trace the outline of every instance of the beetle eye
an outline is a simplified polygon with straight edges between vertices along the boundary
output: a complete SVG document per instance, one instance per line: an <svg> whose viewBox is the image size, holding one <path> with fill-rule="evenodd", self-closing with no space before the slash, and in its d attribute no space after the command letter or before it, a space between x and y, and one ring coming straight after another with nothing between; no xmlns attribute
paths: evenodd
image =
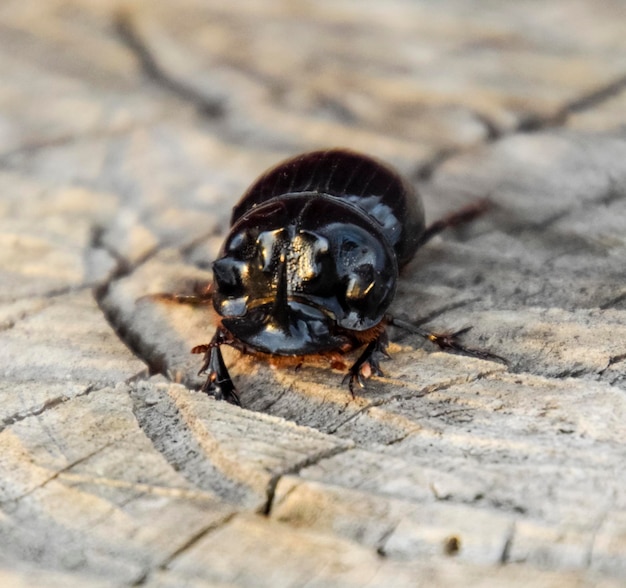
<svg viewBox="0 0 626 588"><path fill-rule="evenodd" d="M349 236L342 240L340 255L345 259L344 263L348 266L358 266L355 273L368 270L362 270L359 268L371 267L375 262L375 253L368 244L354 240Z"/></svg>
<svg viewBox="0 0 626 588"><path fill-rule="evenodd" d="M248 263L234 259L231 257L224 257L213 262L213 273L220 292L226 295L231 295L241 291L243 287L243 283L248 272Z"/></svg>
<svg viewBox="0 0 626 588"><path fill-rule="evenodd" d="M375 284L374 267L370 264L365 264L360 266L354 271L349 274L347 278L346 293L346 299L352 303L362 303L366 301L368 296L373 290Z"/></svg>

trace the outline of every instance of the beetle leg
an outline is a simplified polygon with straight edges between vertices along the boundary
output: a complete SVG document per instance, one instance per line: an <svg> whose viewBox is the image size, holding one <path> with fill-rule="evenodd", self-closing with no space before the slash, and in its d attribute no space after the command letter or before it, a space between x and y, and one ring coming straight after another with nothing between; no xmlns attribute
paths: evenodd
<svg viewBox="0 0 626 588"><path fill-rule="evenodd" d="M420 247L447 228L451 228L471 221L486 212L493 205L487 198L483 198L450 214L439 220L434 222L425 229L420 238L417 247Z"/></svg>
<svg viewBox="0 0 626 588"><path fill-rule="evenodd" d="M471 329L473 327L466 327L455 332L451 333L437 333L428 331L403 320L388 316L387 318L388 324L398 327L406 331L424 338L437 345L441 350L454 352L482 359L499 361L508 365L508 360L503 357L485 350L466 347L459 342L459 337Z"/></svg>
<svg viewBox="0 0 626 588"><path fill-rule="evenodd" d="M205 383L202 387L202 391L213 396L218 400L225 400L230 403L241 407L239 396L224 362L220 347L223 344L228 344L229 342L222 330L218 329L210 343L207 345L200 345L193 348L191 353L204 353L204 363L197 375L207 374L207 379Z"/></svg>
<svg viewBox="0 0 626 588"><path fill-rule="evenodd" d="M365 379L369 378L371 374L382 377L383 373L379 366L381 356L388 358L390 357L387 351L388 343L388 337L386 331L383 330L378 337L368 343L364 350L355 362L349 369L343 381L344 382L349 379L349 389L352 396L355 396L354 388L356 383L361 388L365 387ZM363 374L369 368L370 374Z"/></svg>

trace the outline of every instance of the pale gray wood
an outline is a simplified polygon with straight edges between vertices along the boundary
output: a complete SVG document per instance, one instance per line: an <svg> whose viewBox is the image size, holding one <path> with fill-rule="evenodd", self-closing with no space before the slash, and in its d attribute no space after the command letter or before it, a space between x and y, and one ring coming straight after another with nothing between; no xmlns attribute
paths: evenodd
<svg viewBox="0 0 626 588"><path fill-rule="evenodd" d="M626 109L626 39L622 3L569 0L548 3L384 2L137 1L130 6L75 0L5 0L0 11L0 584L14 586L592 586L622 586L626 578ZM233 203L261 171L295 152L340 144L391 161L418 186L430 220L487 195L495 208L471 226L445 233L423 248L403 274L393 312L440 330L474 326L463 341L507 356L510 365L447 354L395 331L385 374L351 399L339 372L320 362L286 370L225 350L245 408L219 403L198 392L200 357L188 353L193 345L209 342L215 318L210 309L159 303L145 296L162 292L188 293L211 278L210 265L224 237Z"/></svg>

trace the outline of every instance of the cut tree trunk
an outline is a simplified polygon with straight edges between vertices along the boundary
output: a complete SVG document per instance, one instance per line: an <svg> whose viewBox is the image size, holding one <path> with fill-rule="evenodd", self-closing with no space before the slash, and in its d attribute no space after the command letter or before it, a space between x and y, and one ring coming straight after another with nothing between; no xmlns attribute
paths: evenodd
<svg viewBox="0 0 626 588"><path fill-rule="evenodd" d="M623 586L626 579L626 21L623 3L564 0L549 3L300 1L204 0L116 2L5 0L0 7L0 419L0 585L5 586L464 586ZM242 408L219 402L199 391L201 358L189 350L210 340L216 319L207 308L161 303L146 295L165 292L188 294L211 279L210 265L228 229L230 210L247 186L268 167L298 152L338 145L389 161L417 186L430 221L486 196L494 207L476 222L442 234L418 252L402 277L392 312L439 332L473 326L462 342L507 357L508 364L440 352L412 336L392 331L391 361L352 398L342 380L344 374L322 363L282 369L229 349L225 358L241 394Z"/></svg>

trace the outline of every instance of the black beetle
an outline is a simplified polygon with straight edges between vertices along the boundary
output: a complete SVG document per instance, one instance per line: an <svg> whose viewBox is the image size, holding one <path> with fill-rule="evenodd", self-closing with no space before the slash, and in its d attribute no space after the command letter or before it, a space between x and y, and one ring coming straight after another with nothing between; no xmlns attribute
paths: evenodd
<svg viewBox="0 0 626 588"><path fill-rule="evenodd" d="M380 376L379 357L386 354L387 343L386 326L392 324L431 340L441 348L485 358L503 359L493 354L464 347L457 341L457 334L431 333L388 315L387 310L395 295L399 270L409 262L419 247L444 229L472 219L485 210L485 200L442 219L426 229L421 201L411 185L390 167L365 155L340 149L307 153L290 159L269 170L252 185L233 209L230 231L213 266L214 282L199 296L178 298L197 303L211 301L221 320L210 343L194 347L192 353L205 353L205 359L200 374L208 374L203 390L219 398L239 405L239 397L223 360L220 345L230 345L244 353L301 358L313 355L327 355L337 366L337 356L362 347L362 353L348 371L350 391L354 394L354 383L363 386L363 377L373 373Z"/></svg>

